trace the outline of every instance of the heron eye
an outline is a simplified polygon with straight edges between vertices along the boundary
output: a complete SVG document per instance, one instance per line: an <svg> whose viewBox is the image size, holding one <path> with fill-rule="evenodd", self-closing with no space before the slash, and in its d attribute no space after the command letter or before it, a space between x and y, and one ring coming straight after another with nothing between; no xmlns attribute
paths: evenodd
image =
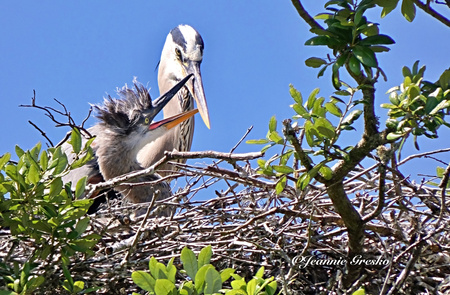
<svg viewBox="0 0 450 295"><path fill-rule="evenodd" d="M177 56L177 57L181 59L181 51L177 48L176 47L175 52Z"/></svg>
<svg viewBox="0 0 450 295"><path fill-rule="evenodd" d="M147 117L145 117L144 122L144 123L148 125L150 123L150 119Z"/></svg>

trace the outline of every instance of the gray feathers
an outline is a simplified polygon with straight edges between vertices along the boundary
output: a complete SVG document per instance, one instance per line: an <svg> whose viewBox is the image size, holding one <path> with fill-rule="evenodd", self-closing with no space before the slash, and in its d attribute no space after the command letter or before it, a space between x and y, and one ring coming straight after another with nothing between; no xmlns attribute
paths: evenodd
<svg viewBox="0 0 450 295"><path fill-rule="evenodd" d="M134 80L134 90L125 86L117 91L117 93L120 99L116 99L109 96L104 99L103 105L94 105L94 109L97 111L96 117L100 120L99 124L117 133L126 135L133 131L143 115L151 110L152 104L150 95L147 89L141 84Z"/></svg>

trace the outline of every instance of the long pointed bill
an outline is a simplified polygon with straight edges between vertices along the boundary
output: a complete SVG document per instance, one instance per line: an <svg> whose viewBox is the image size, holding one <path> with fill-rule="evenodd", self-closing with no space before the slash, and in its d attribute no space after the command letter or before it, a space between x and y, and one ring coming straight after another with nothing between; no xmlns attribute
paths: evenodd
<svg viewBox="0 0 450 295"><path fill-rule="evenodd" d="M193 85L193 91L187 87L191 93L195 100L201 116L204 122L208 129L210 129L210 122L208 109L203 87L199 63L195 62L189 64L189 66L187 70L188 74L194 74Z"/></svg>
<svg viewBox="0 0 450 295"><path fill-rule="evenodd" d="M183 79L179 82L167 92L152 102L153 107L152 110L154 116L159 113L162 109L176 94L185 84L193 75L194 74L189 74Z"/></svg>
<svg viewBox="0 0 450 295"><path fill-rule="evenodd" d="M162 126L166 127L168 130L174 127L184 121L190 118L198 112L198 109L194 109L168 118L166 118L160 121L152 123L149 126L149 130L153 130Z"/></svg>

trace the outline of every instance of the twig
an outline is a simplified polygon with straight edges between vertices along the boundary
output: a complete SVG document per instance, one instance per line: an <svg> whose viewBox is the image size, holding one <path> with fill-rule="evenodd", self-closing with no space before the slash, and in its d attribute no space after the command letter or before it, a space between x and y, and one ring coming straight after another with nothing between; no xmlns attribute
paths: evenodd
<svg viewBox="0 0 450 295"><path fill-rule="evenodd" d="M323 28L320 24L315 21L313 17L306 11L302 4L300 0L292 0L292 2L297 11L301 18L303 18L306 23L312 28L315 28L323 30Z"/></svg>
<svg viewBox="0 0 450 295"><path fill-rule="evenodd" d="M409 161L415 158L417 158L426 157L426 156L439 153L450 152L450 148L446 148L442 149L426 152L409 156L404 159L397 164L397 166L400 166Z"/></svg>
<svg viewBox="0 0 450 295"><path fill-rule="evenodd" d="M152 209L153 209L156 199L158 199L160 192L161 191L157 190L154 195L149 206L148 207L145 216L140 225L128 250L121 263L121 265L125 265L128 261L129 257L132 253L134 248L135 248L145 224L146 223Z"/></svg>
<svg viewBox="0 0 450 295"><path fill-rule="evenodd" d="M439 222L443 219L444 213L447 212L446 201L446 192L449 180L450 174L450 162L443 173L443 177L440 183L439 184L439 188L441 188L441 197L440 212L439 216L438 221Z"/></svg>
<svg viewBox="0 0 450 295"><path fill-rule="evenodd" d="M52 141L47 137L46 133L35 124L32 121L28 120L29 124L30 124L38 130L44 138L46 138L50 145L50 146L54 146Z"/></svg>
<svg viewBox="0 0 450 295"><path fill-rule="evenodd" d="M450 20L435 10L428 4L428 5L424 3L419 0L412 0L414 3L416 5L425 12L439 21L443 24L449 27L450 27Z"/></svg>

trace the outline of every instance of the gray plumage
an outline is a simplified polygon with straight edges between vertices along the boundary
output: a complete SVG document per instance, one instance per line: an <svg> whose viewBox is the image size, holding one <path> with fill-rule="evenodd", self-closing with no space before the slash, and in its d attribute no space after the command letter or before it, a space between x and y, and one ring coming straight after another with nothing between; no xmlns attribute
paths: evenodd
<svg viewBox="0 0 450 295"><path fill-rule="evenodd" d="M134 82L135 90L125 87L117 91L120 99L115 99L108 96L101 105L93 105L99 122L87 131L96 136L92 146L96 157L86 165L72 171L63 178L65 182L72 181L72 188L82 176L88 176L88 183L96 183L106 180L134 171L143 169L137 160L137 154L142 148L167 132L169 128L190 117L196 112L178 114L170 118L155 123L151 121L192 76L187 76L161 97L152 102L148 91L140 84ZM156 191L160 190L159 199L170 197L170 187L165 181L152 185L119 185L114 189L128 200L134 203L149 202L153 199ZM130 183L138 183L159 180L160 176L154 174L131 180ZM71 147L68 143L62 147L68 155L71 151Z"/></svg>
<svg viewBox="0 0 450 295"><path fill-rule="evenodd" d="M94 106L97 113L96 117L100 120L98 124L102 132L98 134L95 141L97 162L99 166L99 170L104 179L107 180L134 171L144 169L136 160L138 151L146 143L157 137L156 134L150 137L146 141L145 136L146 129L141 127L146 125L143 120L149 117L149 110L152 108L150 95L144 87L135 83L135 90L125 87L118 91L119 99L113 99L110 97L106 98L102 106ZM128 200L134 203L148 202L151 201L156 190L160 191L159 199L169 197L171 193L169 185L165 182L161 182L153 186L149 185L129 186L119 186L115 188L118 191ZM149 175L144 177L140 177L129 182L139 183L158 180L160 177L156 175ZM148 119L152 121L153 117Z"/></svg>

